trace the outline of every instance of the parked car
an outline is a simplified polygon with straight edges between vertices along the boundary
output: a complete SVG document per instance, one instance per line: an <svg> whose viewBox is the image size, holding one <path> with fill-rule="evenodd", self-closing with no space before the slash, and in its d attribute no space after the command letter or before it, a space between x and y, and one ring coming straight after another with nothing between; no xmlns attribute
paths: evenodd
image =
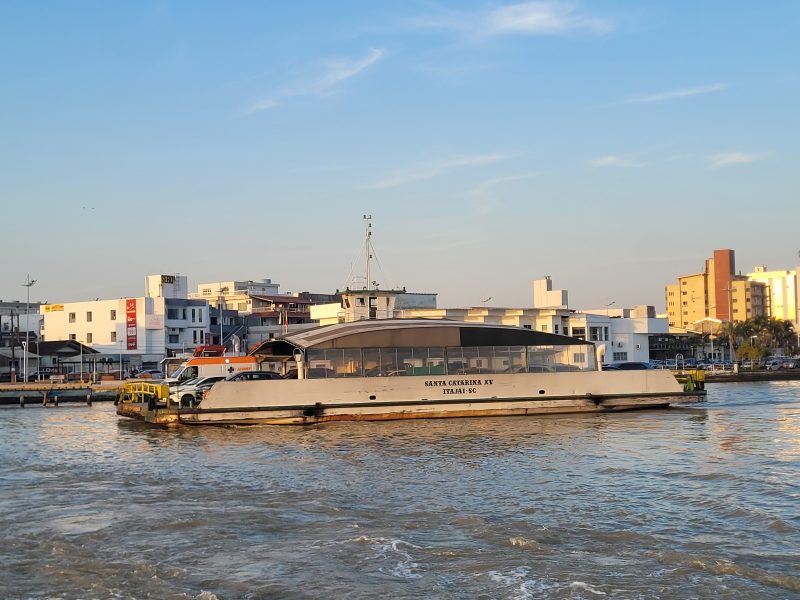
<svg viewBox="0 0 800 600"><path fill-rule="evenodd" d="M224 376L211 376L205 377L197 378L173 387L170 393L170 399L174 402L178 402L183 406L196 406L203 397L203 392L210 388L213 384L224 379Z"/></svg>
<svg viewBox="0 0 800 600"><path fill-rule="evenodd" d="M771 359L766 362L765 367L766 370L779 370L781 367L783 363L781 360L777 359Z"/></svg>
<svg viewBox="0 0 800 600"><path fill-rule="evenodd" d="M781 368L786 369L793 369L798 367L798 360L796 359L789 358L785 358L782 363Z"/></svg>
<svg viewBox="0 0 800 600"><path fill-rule="evenodd" d="M326 378L333 378L337 376L336 372L331 369L318 367L308 369L308 377L313 379ZM283 379L297 379L298 377L297 369L290 369L283 377Z"/></svg>
<svg viewBox="0 0 800 600"><path fill-rule="evenodd" d="M284 379L279 373L271 371L244 371L227 376L226 381L244 381L269 380Z"/></svg>
<svg viewBox="0 0 800 600"><path fill-rule="evenodd" d="M641 362L621 362L617 363L610 365L614 370L648 370L653 368L649 363Z"/></svg>
<svg viewBox="0 0 800 600"><path fill-rule="evenodd" d="M163 379L164 377L163 373L159 370L156 370L144 370L139 372L136 376L140 378Z"/></svg>

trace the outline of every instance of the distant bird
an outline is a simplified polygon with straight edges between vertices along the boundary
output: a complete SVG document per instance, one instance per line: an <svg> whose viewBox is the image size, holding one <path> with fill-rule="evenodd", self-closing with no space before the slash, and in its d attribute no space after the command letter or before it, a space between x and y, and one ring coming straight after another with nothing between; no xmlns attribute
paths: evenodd
<svg viewBox="0 0 800 600"><path fill-rule="evenodd" d="M482 303L485 303L491 300L492 298L493 297L489 297L487 298L483 300L482 299Z"/></svg>

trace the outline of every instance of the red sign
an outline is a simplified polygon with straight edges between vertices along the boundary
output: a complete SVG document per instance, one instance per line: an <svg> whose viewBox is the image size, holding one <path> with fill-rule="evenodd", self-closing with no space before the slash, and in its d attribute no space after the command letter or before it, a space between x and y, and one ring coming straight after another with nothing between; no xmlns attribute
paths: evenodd
<svg viewBox="0 0 800 600"><path fill-rule="evenodd" d="M126 321L127 343L127 350L137 350L137 304L136 299L126 299Z"/></svg>

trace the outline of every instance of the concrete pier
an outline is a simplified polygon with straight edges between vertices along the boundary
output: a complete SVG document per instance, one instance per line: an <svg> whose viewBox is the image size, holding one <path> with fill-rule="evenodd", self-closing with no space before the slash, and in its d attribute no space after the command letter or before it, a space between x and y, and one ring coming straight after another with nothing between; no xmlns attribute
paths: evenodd
<svg viewBox="0 0 800 600"><path fill-rule="evenodd" d="M116 381L96 383L78 382L53 383L49 382L17 383L10 383L0 384L0 405L18 405L21 409L30 404L31 400L40 401L41 407L58 406L59 402L84 403L90 406L96 401L114 401L118 391L121 387L121 382Z"/></svg>

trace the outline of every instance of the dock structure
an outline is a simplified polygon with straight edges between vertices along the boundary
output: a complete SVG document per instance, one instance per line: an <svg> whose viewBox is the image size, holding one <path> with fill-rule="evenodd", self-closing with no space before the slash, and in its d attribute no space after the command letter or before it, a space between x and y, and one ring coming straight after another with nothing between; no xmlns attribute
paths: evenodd
<svg viewBox="0 0 800 600"><path fill-rule="evenodd" d="M44 382L8 383L0 384L0 405L18 405L22 407L31 404L39 404L43 406L58 406L62 402L78 402L90 405L95 401L109 400L115 400L122 383L117 381L113 382L92 383L88 382Z"/></svg>

